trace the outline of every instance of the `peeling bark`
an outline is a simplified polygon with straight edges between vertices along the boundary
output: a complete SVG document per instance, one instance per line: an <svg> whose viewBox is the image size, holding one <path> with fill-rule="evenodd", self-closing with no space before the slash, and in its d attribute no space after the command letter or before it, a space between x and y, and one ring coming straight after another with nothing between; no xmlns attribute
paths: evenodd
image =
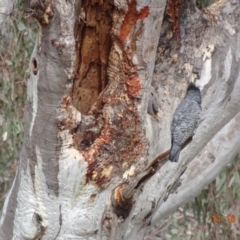
<svg viewBox="0 0 240 240"><path fill-rule="evenodd" d="M239 142L240 81L239 54L239 20L240 7L236 0L222 1L203 11L198 10L192 1L171 1L166 7L166 1L133 0L129 1L116 0L98 1L34 1L29 2L42 28L30 61L31 74L28 80L28 97L26 105L25 126L25 138L20 157L20 162L15 181L4 206L0 224L0 239L142 239L154 223L194 196L223 169L237 150ZM193 80L201 88L203 103L202 119L194 137L181 153L179 163L171 163L168 159L170 144L170 125L174 110L185 94L187 84ZM219 148L220 144L226 144L228 149Z"/></svg>

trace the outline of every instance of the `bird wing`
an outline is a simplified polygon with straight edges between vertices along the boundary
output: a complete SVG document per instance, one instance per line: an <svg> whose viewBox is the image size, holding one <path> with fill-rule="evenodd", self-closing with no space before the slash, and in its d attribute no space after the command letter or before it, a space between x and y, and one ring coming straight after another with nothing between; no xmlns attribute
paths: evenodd
<svg viewBox="0 0 240 240"><path fill-rule="evenodd" d="M196 102L197 101L187 99L187 101L184 99L179 105L176 110L174 114L171 126L172 138L174 142L180 146L184 144L186 140L193 136L194 131L199 121L201 109L200 105Z"/></svg>

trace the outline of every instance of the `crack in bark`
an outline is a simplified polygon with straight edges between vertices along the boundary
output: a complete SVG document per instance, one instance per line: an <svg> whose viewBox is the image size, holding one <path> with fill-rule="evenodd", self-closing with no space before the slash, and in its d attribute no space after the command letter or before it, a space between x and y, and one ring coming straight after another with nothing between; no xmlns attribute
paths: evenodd
<svg viewBox="0 0 240 240"><path fill-rule="evenodd" d="M56 240L58 236L60 233L62 226L62 210L61 212L62 205L59 205L59 214L60 212L59 217L59 229L54 239L55 240Z"/></svg>

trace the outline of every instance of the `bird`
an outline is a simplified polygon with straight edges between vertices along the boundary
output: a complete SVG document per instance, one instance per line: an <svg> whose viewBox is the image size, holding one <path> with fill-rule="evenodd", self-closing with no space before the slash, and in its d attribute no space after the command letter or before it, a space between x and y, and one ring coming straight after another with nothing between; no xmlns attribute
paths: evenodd
<svg viewBox="0 0 240 240"><path fill-rule="evenodd" d="M194 83L190 83L188 86L186 95L184 99L180 103L174 112L172 121L171 126L171 147L169 157L170 162L177 162L179 158L181 150L185 145L192 137L200 119L200 114L202 109L201 106L201 92L199 88Z"/></svg>

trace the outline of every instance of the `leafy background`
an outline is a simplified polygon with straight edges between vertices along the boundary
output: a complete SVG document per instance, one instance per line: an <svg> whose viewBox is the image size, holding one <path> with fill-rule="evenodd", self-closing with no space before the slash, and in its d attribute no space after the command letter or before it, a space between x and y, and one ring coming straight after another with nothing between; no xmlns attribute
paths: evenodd
<svg viewBox="0 0 240 240"><path fill-rule="evenodd" d="M19 3L12 13L0 27L0 153L0 207L1 209L5 197L8 190L11 186L15 173L19 154L23 139L23 126L24 106L24 102L26 98L26 81L30 57L34 46L37 30L37 24L31 17L27 17L25 12L23 12L21 3Z"/></svg>
<svg viewBox="0 0 240 240"><path fill-rule="evenodd" d="M26 98L26 81L28 73L30 55L33 49L36 37L38 26L32 17L22 10L22 6L19 2L16 8L1 27L0 34L0 152L0 209L2 208L3 202L14 178L18 161L18 158L23 138L23 128L24 102ZM216 240L240 239L240 174L240 155L237 155L221 174L196 197L189 203L181 207L173 214L166 219L161 221L158 225L152 228L145 240L172 239L190 239L198 240L203 239L218 239ZM200 9L212 4L216 0L197 0L197 5Z"/></svg>

